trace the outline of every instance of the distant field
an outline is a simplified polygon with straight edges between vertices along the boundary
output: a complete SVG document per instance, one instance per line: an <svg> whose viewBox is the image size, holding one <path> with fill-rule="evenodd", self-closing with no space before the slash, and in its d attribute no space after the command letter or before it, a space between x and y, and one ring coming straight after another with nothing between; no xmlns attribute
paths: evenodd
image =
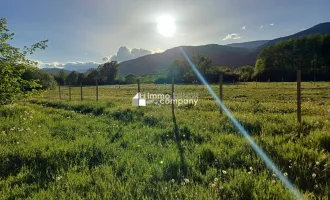
<svg viewBox="0 0 330 200"><path fill-rule="evenodd" d="M291 194L265 165L261 159L254 153L246 141L237 131L227 117L219 115L219 108L203 85L175 85L175 93L198 93L199 100L196 106L175 106L175 116L179 132L175 133L170 105L149 105L145 107L132 107L132 98L137 92L137 85L124 86L99 86L99 101L95 100L95 87L83 87L84 100L80 102L80 87L72 88L72 100L69 102L69 88L62 87L62 100L59 100L58 90L51 90L14 105L0 107L0 199L32 198L39 199L194 199L294 199ZM302 85L302 135L297 135L298 129L296 118L296 83L253 83L229 84L224 86L224 103L270 157L307 199L327 199L330 195L329 181L330 175L330 83L321 82L311 83L305 81ZM141 93L152 93L171 94L171 85L141 84ZM220 88L213 84L214 90L218 93Z"/></svg>

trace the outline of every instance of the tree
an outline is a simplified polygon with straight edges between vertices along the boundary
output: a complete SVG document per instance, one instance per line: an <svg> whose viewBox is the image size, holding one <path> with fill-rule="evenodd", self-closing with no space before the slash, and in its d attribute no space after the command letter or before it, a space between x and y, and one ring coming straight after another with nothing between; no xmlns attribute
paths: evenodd
<svg viewBox="0 0 330 200"><path fill-rule="evenodd" d="M6 42L13 39L13 33L10 33L7 27L7 21L5 18L1 18L0 21L0 105L8 104L14 101L27 95L30 90L42 87L36 80L23 80L22 75L27 69L36 65L36 63L26 58L28 54L31 55L38 49L45 49L48 40L42 41L35 44L30 47L25 46L22 50L18 48L14 47Z"/></svg>
<svg viewBox="0 0 330 200"><path fill-rule="evenodd" d="M63 69L61 70L60 70L57 76L58 77L59 85L65 85L66 81L67 74L66 73Z"/></svg>
<svg viewBox="0 0 330 200"><path fill-rule="evenodd" d="M77 84L79 73L75 71L72 71L66 78L67 83L70 85L77 85Z"/></svg>
<svg viewBox="0 0 330 200"><path fill-rule="evenodd" d="M330 73L328 69L330 64L326 62L330 58L329 51L329 34L324 35L316 34L280 42L263 49L259 55L256 63L255 74L260 79L264 80L270 78L273 80L281 80L285 77L285 80L294 81L296 78L296 70L298 69L302 70L302 77L306 80L315 80L317 75L320 79L329 80Z"/></svg>
<svg viewBox="0 0 330 200"><path fill-rule="evenodd" d="M114 83L119 71L119 63L116 61L111 61L98 66L98 69L100 73L100 79L106 84L112 84Z"/></svg>
<svg viewBox="0 0 330 200"><path fill-rule="evenodd" d="M31 81L35 80L41 87L39 88L44 89L51 89L55 88L57 84L55 80L53 75L46 72L36 67L28 67L22 75L22 79L24 80ZM34 88L27 88L28 90L32 90Z"/></svg>
<svg viewBox="0 0 330 200"><path fill-rule="evenodd" d="M137 78L134 74L130 74L126 76L125 77L125 83L128 84L135 84L137 82Z"/></svg>

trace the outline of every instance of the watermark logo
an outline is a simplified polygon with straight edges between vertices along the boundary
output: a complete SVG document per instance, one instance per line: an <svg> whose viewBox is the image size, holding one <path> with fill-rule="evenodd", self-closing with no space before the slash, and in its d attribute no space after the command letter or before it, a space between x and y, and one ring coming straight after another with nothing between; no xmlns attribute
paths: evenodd
<svg viewBox="0 0 330 200"><path fill-rule="evenodd" d="M191 105L196 106L198 102L198 93L174 93L174 97L173 101L172 98L170 94L162 94L148 93L150 92L142 94L143 93L138 93L133 97L132 101L132 105L137 106L145 106L148 104L154 104L159 106L173 103L179 106L184 105Z"/></svg>
<svg viewBox="0 0 330 200"><path fill-rule="evenodd" d="M132 101L132 105L135 106L146 106L146 99L143 97L142 97L141 93L137 93L133 98Z"/></svg>

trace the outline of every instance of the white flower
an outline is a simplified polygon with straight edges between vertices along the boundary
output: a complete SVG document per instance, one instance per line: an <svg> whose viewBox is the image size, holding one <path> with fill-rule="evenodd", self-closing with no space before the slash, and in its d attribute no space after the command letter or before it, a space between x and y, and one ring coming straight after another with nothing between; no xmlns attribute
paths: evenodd
<svg viewBox="0 0 330 200"><path fill-rule="evenodd" d="M3 134L5 134L5 131L0 132Z"/></svg>
<svg viewBox="0 0 330 200"><path fill-rule="evenodd" d="M314 164L319 165L320 163L318 161Z"/></svg>
<svg viewBox="0 0 330 200"><path fill-rule="evenodd" d="M185 183L189 183L189 179L185 178L184 181Z"/></svg>
<svg viewBox="0 0 330 200"><path fill-rule="evenodd" d="M223 186L220 186L219 189L222 190L223 188Z"/></svg>
<svg viewBox="0 0 330 200"><path fill-rule="evenodd" d="M57 178L56 176L56 181L58 181L62 179L62 176L58 176Z"/></svg>
<svg viewBox="0 0 330 200"><path fill-rule="evenodd" d="M248 174L251 174L253 172L249 171Z"/></svg>
<svg viewBox="0 0 330 200"><path fill-rule="evenodd" d="M315 172L314 174L313 172L312 177L315 178L316 176Z"/></svg>
<svg viewBox="0 0 330 200"><path fill-rule="evenodd" d="M286 173L285 171L284 176L287 177L288 175L287 171Z"/></svg>
<svg viewBox="0 0 330 200"><path fill-rule="evenodd" d="M160 161L160 164L163 164L163 161Z"/></svg>
<svg viewBox="0 0 330 200"><path fill-rule="evenodd" d="M289 168L291 169L292 167L290 164Z"/></svg>
<svg viewBox="0 0 330 200"><path fill-rule="evenodd" d="M170 181L173 183L176 181L173 179Z"/></svg>
<svg viewBox="0 0 330 200"><path fill-rule="evenodd" d="M228 174L227 173L225 170L222 170L223 175L224 174Z"/></svg>
<svg viewBox="0 0 330 200"><path fill-rule="evenodd" d="M218 180L218 178L214 178L214 182L217 182Z"/></svg>
<svg viewBox="0 0 330 200"><path fill-rule="evenodd" d="M215 187L217 185L215 184L211 184L212 187Z"/></svg>
<svg viewBox="0 0 330 200"><path fill-rule="evenodd" d="M18 145L20 142L17 142Z"/></svg>
<svg viewBox="0 0 330 200"><path fill-rule="evenodd" d="M42 126L38 125L38 129L39 128Z"/></svg>
<svg viewBox="0 0 330 200"><path fill-rule="evenodd" d="M275 184L277 182L275 180L271 180L273 181L271 182Z"/></svg>
<svg viewBox="0 0 330 200"><path fill-rule="evenodd" d="M249 169L252 171L253 171L252 165Z"/></svg>

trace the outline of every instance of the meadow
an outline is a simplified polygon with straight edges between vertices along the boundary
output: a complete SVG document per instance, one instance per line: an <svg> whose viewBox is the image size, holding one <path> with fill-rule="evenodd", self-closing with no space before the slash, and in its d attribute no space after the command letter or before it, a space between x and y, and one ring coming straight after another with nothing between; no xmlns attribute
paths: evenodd
<svg viewBox="0 0 330 200"><path fill-rule="evenodd" d="M203 85L175 85L175 92L198 93L199 100L196 106L187 105L175 106L175 119L173 119L170 105L151 104L144 107L132 107L132 98L137 92L137 85L114 85L110 86L99 86L99 101L95 101L95 87L83 87L84 100L80 101L80 87L72 87L72 99L69 100L69 88L62 87L62 100L59 99L58 90L49 90L15 104L0 107L0 199L184 199L295 199L290 192L256 154L226 116L219 114L219 107ZM224 84L223 102L258 144L297 188L306 199L330 199L330 181L330 83L322 82L302 82L302 126L298 127L296 113L296 83L250 83ZM171 94L171 85L141 84L141 92ZM212 85L217 94L220 86Z"/></svg>

